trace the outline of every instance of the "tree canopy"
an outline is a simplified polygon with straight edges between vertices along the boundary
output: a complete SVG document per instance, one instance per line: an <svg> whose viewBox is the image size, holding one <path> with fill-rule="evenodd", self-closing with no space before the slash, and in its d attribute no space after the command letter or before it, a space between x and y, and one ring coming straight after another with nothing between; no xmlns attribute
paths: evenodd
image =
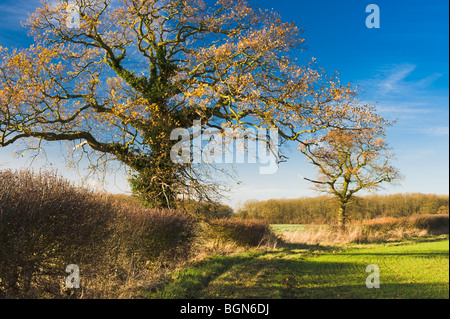
<svg viewBox="0 0 450 319"><path fill-rule="evenodd" d="M374 190L380 187L382 183L391 182L400 178L399 172L392 164L393 155L390 151L389 147L384 138L384 128L390 124L385 121L381 121L376 125L359 130L346 130L332 129L323 136L317 137L300 146L300 150L318 171L316 179L304 178L306 180L312 182L317 190L334 195L341 204L339 212L339 222L344 230L347 218L346 207L348 203L356 193L362 190Z"/></svg>

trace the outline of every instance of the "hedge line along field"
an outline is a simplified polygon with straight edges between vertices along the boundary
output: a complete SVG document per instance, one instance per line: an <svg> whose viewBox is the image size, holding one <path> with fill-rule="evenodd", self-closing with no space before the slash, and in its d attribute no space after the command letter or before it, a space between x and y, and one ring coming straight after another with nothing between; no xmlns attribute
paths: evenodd
<svg viewBox="0 0 450 319"><path fill-rule="evenodd" d="M234 216L242 218L258 219L262 219L272 224L335 224L337 213L339 208L339 204L334 198L327 196L318 196L293 199L273 199L262 201L248 201L242 205ZM449 195L423 194L417 194L405 193L403 194L381 195L369 195L355 198L349 205L347 210L349 218L352 222L384 217L406 217L414 215L439 214L448 214L449 210Z"/></svg>
<svg viewBox="0 0 450 319"><path fill-rule="evenodd" d="M287 299L291 298L338 299L358 298L371 299L449 299L449 245L448 234L411 239L390 243L383 243L335 247L331 246L286 245L275 250L269 251L250 252L233 256L216 256L173 274L171 281L155 292L143 294L148 298L240 298ZM366 266L376 264L380 270L380 288L366 288L367 275Z"/></svg>

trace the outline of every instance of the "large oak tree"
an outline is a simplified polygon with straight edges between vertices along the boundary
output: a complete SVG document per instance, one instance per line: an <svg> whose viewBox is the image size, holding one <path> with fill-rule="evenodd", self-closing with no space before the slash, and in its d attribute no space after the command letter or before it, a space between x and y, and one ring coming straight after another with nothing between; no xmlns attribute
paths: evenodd
<svg viewBox="0 0 450 319"><path fill-rule="evenodd" d="M358 128L377 116L371 107L357 104L355 89L348 85L342 85L337 77L329 76L312 61L299 63L296 58L303 49L302 31L293 23L283 22L277 13L253 8L243 0L219 0L213 1L191 0L79 0L73 1L60 0L50 2L46 1L30 16L27 25L35 43L26 49L0 48L0 146L4 147L20 141L37 143L38 150L41 141L67 141L74 144L76 151L95 159L93 169L106 160L119 161L131 169L133 187L155 206L170 206L182 196L203 199L215 193L217 184L206 181L204 167L187 163L175 163L170 160L170 152L175 141L170 141L170 133L176 128L188 128L197 120L201 120L205 128L246 127L277 128L282 139L300 141L305 133L314 133L326 128Z"/></svg>

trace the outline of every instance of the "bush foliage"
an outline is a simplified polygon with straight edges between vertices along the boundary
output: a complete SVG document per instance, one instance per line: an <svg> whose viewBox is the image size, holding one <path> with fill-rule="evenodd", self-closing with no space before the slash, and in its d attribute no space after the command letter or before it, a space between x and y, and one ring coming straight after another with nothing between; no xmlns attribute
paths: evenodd
<svg viewBox="0 0 450 319"><path fill-rule="evenodd" d="M186 211L191 215L200 220L207 221L215 219L230 218L233 214L233 210L230 206L218 203L209 202L184 201L186 202L181 203L180 210Z"/></svg>
<svg viewBox="0 0 450 319"><path fill-rule="evenodd" d="M230 241L243 246L258 246L265 243L270 237L271 232L269 224L262 220L238 219L239 218L227 219L223 218L210 221L210 226L213 237L225 241Z"/></svg>
<svg viewBox="0 0 450 319"><path fill-rule="evenodd" d="M139 205L119 200L113 196L97 194L85 189L76 187L66 180L53 173L35 173L28 171L15 172L8 170L0 172L0 297L48 297L53 298L66 297L69 292L64 289L65 269L68 264L78 264L82 276L81 280L82 288L78 294L101 297L104 281L119 287L124 285L131 275L144 267L149 262L165 259L173 259L178 256L186 257L192 246L196 233L196 222L191 216L176 211L147 209ZM107 287L111 297L113 287Z"/></svg>

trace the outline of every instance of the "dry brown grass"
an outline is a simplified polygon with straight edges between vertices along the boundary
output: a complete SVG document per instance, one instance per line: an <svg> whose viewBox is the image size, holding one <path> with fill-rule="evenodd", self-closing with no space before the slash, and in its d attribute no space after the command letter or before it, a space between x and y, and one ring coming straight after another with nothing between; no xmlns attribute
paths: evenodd
<svg viewBox="0 0 450 319"><path fill-rule="evenodd" d="M319 244L330 245L335 244L358 243L367 243L374 242L393 241L405 238L430 235L449 234L449 215L445 214L427 214L425 215L415 215L408 217L397 218L391 217L384 217L356 222L348 226L345 232L340 232L338 226L320 225L309 225L300 231L294 232L286 232L281 236L284 241L292 243L298 243L315 245Z"/></svg>

